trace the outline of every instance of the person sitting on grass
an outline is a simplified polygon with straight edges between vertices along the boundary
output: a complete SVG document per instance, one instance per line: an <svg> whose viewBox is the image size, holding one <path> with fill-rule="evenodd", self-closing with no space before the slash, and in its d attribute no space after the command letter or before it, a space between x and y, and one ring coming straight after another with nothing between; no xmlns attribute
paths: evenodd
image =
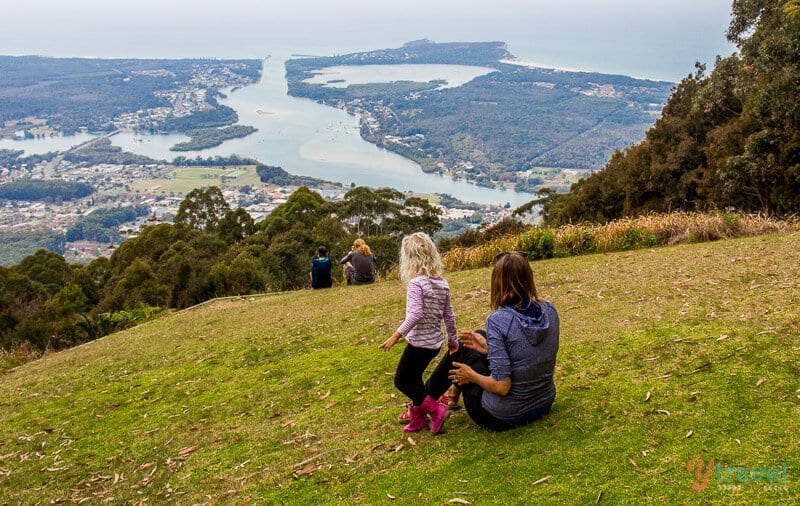
<svg viewBox="0 0 800 506"><path fill-rule="evenodd" d="M538 298L530 263L522 254L514 252L498 254L491 278L490 302L493 310L486 322L486 331L464 331L459 334L460 345L457 351L444 357L430 377L426 385L427 394L436 399L453 384L461 386L465 411L475 423L488 430L501 431L527 424L549 412L556 395L553 376L559 344L559 317L553 304Z"/></svg>
<svg viewBox="0 0 800 506"><path fill-rule="evenodd" d="M444 269L440 255L435 245L427 234L418 232L402 238L400 255L400 278L407 282L406 317L402 324L379 348L388 351L404 336L407 343L396 369L394 385L412 401L409 424L402 431L407 432L418 432L430 426L430 432L435 435L440 431L447 416L447 408L428 395L422 380L422 374L439 352L445 341L441 326L443 321L448 337L448 350L455 351L458 347L455 315L451 306L449 284L442 276Z"/></svg>
<svg viewBox="0 0 800 506"><path fill-rule="evenodd" d="M358 238L354 241L351 252L343 258L340 262L343 267L345 277L348 285L369 284L375 282L375 258L370 248L363 239Z"/></svg>
<svg viewBox="0 0 800 506"><path fill-rule="evenodd" d="M312 260L312 264L310 276L312 289L329 288L333 285L332 274L332 263L330 258L328 258L328 252L326 246L319 246L316 251L317 257Z"/></svg>

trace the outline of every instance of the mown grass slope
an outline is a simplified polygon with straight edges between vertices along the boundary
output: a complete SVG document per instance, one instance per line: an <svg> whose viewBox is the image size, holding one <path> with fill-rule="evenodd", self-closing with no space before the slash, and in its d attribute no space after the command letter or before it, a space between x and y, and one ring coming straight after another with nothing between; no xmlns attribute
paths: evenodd
<svg viewBox="0 0 800 506"><path fill-rule="evenodd" d="M48 503L52 501L217 503L358 503L443 504L455 498L472 504L697 502L732 503L796 503L800 498L800 315L800 233L543 261L533 264L541 296L554 301L561 314L561 345L556 376L558 396L551 415L529 426L498 435L477 429L461 411L450 417L444 434L403 436L395 419L404 399L392 387L392 374L401 348L383 354L377 347L398 325L404 313L404 289L399 282L313 292L296 292L249 300L221 301L166 317L72 350L50 355L0 376L0 503ZM694 492L687 462L697 456L727 466L788 467L787 481L776 484L743 483L733 488L712 478L704 492ZM488 312L488 269L449 274L459 328L481 327Z"/></svg>

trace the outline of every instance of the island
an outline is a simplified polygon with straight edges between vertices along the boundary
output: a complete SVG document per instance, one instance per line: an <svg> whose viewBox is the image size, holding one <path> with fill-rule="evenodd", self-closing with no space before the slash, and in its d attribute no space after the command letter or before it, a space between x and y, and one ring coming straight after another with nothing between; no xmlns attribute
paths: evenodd
<svg viewBox="0 0 800 506"><path fill-rule="evenodd" d="M192 138L188 141L176 144L169 149L172 151L196 151L215 147L220 145L226 140L245 137L257 131L256 127L241 125L233 125L221 128L207 128L190 130L186 133Z"/></svg>

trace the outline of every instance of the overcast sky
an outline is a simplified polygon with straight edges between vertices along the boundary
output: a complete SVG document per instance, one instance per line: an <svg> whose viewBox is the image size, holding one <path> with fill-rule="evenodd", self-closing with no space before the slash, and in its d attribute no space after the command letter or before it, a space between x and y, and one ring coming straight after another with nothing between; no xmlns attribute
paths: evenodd
<svg viewBox="0 0 800 506"><path fill-rule="evenodd" d="M411 39L428 38L438 41L470 40L504 40L518 57L551 65L676 80L691 71L695 60L711 62L716 54L729 54L734 49L723 39L730 12L730 0L482 0L409 0L386 2L371 0L296 0L283 2L247 0L22 0L5 3L0 21L0 52L13 55L36 54L55 56L146 57L262 57L268 54L310 53L323 54L397 46Z"/></svg>

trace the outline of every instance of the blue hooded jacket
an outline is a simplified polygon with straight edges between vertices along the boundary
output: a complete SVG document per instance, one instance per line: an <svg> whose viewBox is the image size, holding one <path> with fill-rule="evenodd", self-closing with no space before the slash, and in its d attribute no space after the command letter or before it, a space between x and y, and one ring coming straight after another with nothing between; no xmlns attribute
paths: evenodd
<svg viewBox="0 0 800 506"><path fill-rule="evenodd" d="M533 411L549 407L555 399L556 392L553 377L559 342L559 319L555 308L549 301L539 301L538 306L539 311L529 311L523 312L510 307L502 307L492 313L487 320L487 342L489 350L488 357L491 376L496 380L511 379L511 388L506 396L501 396L484 391L482 395L482 406L495 417L506 420L518 419Z"/></svg>

